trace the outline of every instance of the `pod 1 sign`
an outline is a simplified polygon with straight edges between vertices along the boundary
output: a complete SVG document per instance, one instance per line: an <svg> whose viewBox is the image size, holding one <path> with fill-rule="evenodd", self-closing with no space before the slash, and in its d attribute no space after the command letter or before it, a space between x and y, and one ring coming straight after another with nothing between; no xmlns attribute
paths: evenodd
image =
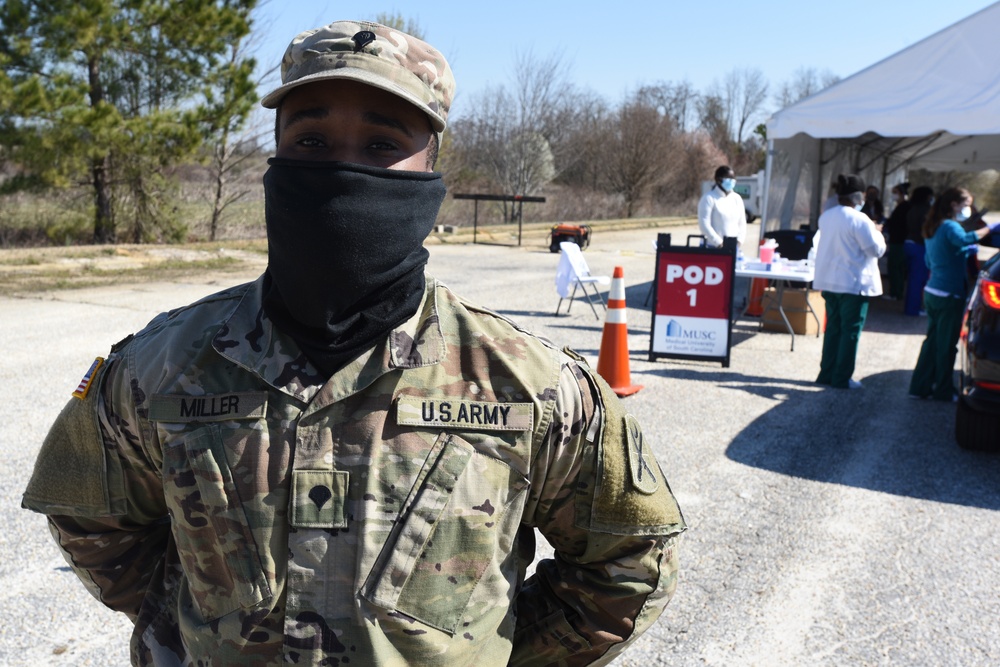
<svg viewBox="0 0 1000 667"><path fill-rule="evenodd" d="M723 247L718 249L690 246L670 246L670 234L659 234L657 242L657 257L654 290L653 320L651 329L650 360L662 357L717 361L728 368L732 329L732 310L735 268L735 239L727 239Z"/></svg>

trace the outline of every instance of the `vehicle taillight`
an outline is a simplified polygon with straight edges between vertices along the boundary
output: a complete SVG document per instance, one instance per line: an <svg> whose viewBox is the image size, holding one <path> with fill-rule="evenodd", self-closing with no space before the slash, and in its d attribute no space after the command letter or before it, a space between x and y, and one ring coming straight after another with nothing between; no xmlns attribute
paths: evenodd
<svg viewBox="0 0 1000 667"><path fill-rule="evenodd" d="M987 280L981 280L981 291L984 302L989 306L995 309L1000 309L1000 282L996 282Z"/></svg>
<svg viewBox="0 0 1000 667"><path fill-rule="evenodd" d="M987 382L979 380L974 380L973 383L976 387L980 387L992 391L1000 391L1000 383L991 382Z"/></svg>

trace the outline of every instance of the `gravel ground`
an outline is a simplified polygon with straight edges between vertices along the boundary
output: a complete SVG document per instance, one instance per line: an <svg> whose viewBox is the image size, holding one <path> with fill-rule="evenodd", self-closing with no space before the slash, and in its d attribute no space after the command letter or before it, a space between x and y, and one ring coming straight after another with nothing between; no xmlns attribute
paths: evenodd
<svg viewBox="0 0 1000 667"><path fill-rule="evenodd" d="M648 359L650 315L643 307L655 261L650 242L656 229L597 234L585 255L594 273L609 274L622 265L626 279L632 380L646 388L624 402L643 424L690 525L681 545L682 570L677 594L662 618L616 665L834 666L849 665L1000 665L1000 547L1000 458L961 451L953 442L954 405L907 399L906 390L926 321L903 316L898 302L874 300L860 347L856 374L866 386L858 392L815 386L822 338L797 335L793 353L786 334L759 332L751 320L737 323L729 368L718 363ZM0 665L127 665L128 621L96 604L70 574L39 516L19 509L20 496L43 435L92 359L161 310L177 306L254 275L194 276L184 282L152 283L39 294L22 298L0 297L0 318L9 350L0 360L0 452L4 473L0 478L0 608ZM433 245L429 271L463 294L596 361L603 325L583 302L574 304L570 315L555 317L554 274L557 258L536 242L529 248L471 245ZM683 239L690 229L665 229Z"/></svg>

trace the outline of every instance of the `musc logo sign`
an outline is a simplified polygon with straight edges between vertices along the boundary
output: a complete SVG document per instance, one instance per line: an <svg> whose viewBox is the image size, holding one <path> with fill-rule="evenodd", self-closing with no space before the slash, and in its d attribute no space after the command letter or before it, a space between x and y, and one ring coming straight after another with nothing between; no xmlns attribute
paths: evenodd
<svg viewBox="0 0 1000 667"><path fill-rule="evenodd" d="M674 338L699 339L716 340L717 336L717 332L712 330L690 331L685 329L678 321L671 319L667 325L666 330L666 336Z"/></svg>
<svg viewBox="0 0 1000 667"><path fill-rule="evenodd" d="M724 251L690 247L665 249L658 250L656 297L651 345L651 356L661 355L689 358L719 359L728 364L731 307L733 283L734 255Z"/></svg>

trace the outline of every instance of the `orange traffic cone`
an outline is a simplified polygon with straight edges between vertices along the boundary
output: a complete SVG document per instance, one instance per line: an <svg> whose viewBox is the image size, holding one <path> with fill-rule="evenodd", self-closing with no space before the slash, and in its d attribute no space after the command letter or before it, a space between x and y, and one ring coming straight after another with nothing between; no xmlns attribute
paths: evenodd
<svg viewBox="0 0 1000 667"><path fill-rule="evenodd" d="M626 303L623 270L621 266L615 266L607 306L606 322L603 329L602 340L598 360L597 371L608 383L616 394L621 397L632 395L644 387L632 385L630 376L626 316Z"/></svg>
<svg viewBox="0 0 1000 667"><path fill-rule="evenodd" d="M751 284L748 305L746 309L746 314L759 317L763 314L763 297L768 281L760 278L751 278Z"/></svg>
<svg viewBox="0 0 1000 667"><path fill-rule="evenodd" d="M763 296L769 280L758 278L751 278L750 290L746 312L747 315L759 317L762 316L764 310L763 305ZM764 245L766 239L760 239L760 245Z"/></svg>

